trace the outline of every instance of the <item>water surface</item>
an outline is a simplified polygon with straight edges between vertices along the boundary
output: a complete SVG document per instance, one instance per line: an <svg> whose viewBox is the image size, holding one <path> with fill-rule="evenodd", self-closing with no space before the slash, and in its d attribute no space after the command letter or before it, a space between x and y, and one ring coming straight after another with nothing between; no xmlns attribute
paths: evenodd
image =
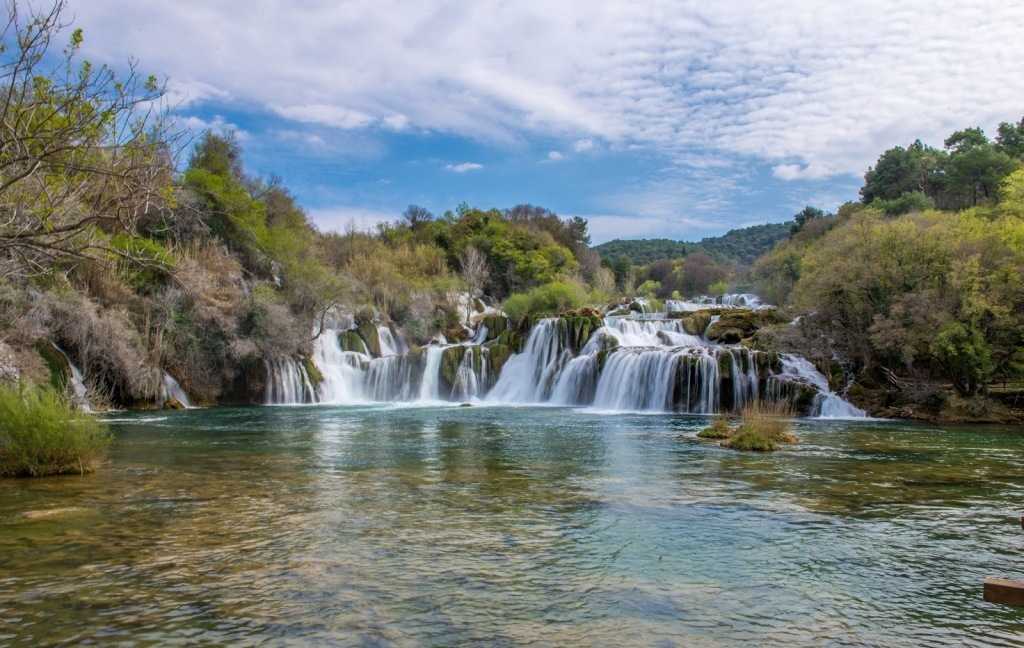
<svg viewBox="0 0 1024 648"><path fill-rule="evenodd" d="M1017 517L1024 505L1024 433L1008 428L941 428L896 423L800 421L800 445L769 455L735 453L694 438L707 418L677 415L596 414L561 408L273 407L116 415L111 462L94 476L0 481L0 644L35 645L95 643L165 644L518 645L688 646L760 645L1024 646L1024 611L981 602L981 581L988 575L1024 577L1024 537Z"/></svg>

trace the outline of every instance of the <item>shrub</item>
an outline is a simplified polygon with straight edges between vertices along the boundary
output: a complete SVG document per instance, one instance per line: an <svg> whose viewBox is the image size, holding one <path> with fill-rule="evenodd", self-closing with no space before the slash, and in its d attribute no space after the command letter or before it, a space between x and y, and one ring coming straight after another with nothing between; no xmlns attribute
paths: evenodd
<svg viewBox="0 0 1024 648"><path fill-rule="evenodd" d="M41 388L22 385L0 385L0 477L25 476L40 476L92 472L103 458L111 438L106 426L89 414L76 410L61 393L50 387Z"/></svg>
<svg viewBox="0 0 1024 648"><path fill-rule="evenodd" d="M791 412L788 405L784 403L772 403L756 402L744 408L740 425L735 431L722 445L736 450L759 451L763 452L776 450L781 443L796 443L796 438L792 433L789 419Z"/></svg>
<svg viewBox="0 0 1024 648"><path fill-rule="evenodd" d="M588 304L591 300L591 296L584 287L579 284L568 281L556 281L536 287L525 293L518 293L511 296L504 302L503 309L512 321L518 321L528 316L541 315L557 315L566 311L580 308Z"/></svg>
<svg viewBox="0 0 1024 648"><path fill-rule="evenodd" d="M711 425L700 431L697 435L699 438L716 440L727 439L731 436L732 430L729 426L727 420L723 415L715 418Z"/></svg>

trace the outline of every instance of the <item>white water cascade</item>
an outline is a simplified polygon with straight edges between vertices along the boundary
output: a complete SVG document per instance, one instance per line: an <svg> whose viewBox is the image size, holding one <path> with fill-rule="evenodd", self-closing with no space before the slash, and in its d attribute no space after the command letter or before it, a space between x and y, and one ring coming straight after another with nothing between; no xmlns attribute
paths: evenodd
<svg viewBox="0 0 1024 648"><path fill-rule="evenodd" d="M313 388L306 370L302 363L292 358L281 358L265 361L267 379L265 387L264 404L299 404L316 402L316 392Z"/></svg>
<svg viewBox="0 0 1024 648"><path fill-rule="evenodd" d="M377 326L382 357L373 358L365 351L345 351L342 345L358 348L359 333L352 327L325 330L315 341L312 360L322 377L316 386L312 385L303 362L291 359L268 362L267 402L344 404L374 402L416 401L425 403L486 401L509 404L547 404L590 407L604 411L671 411L706 414L738 410L757 400L789 400L804 413L824 417L861 417L864 413L831 391L826 380L807 360L793 355L776 356L739 345L714 343L706 337L710 324L699 334L686 329L692 322L652 313L630 316L547 318L535 322L518 352L510 354L498 370L491 371L492 347L512 343L504 338L489 340L485 325L479 321L468 342L452 345L439 336L425 347L411 349L387 326ZM716 302L718 309L761 304L754 295L727 295Z"/></svg>
<svg viewBox="0 0 1024 648"><path fill-rule="evenodd" d="M815 417L843 419L852 418L862 418L866 416L865 411L853 405L831 390L826 378L813 364L803 357L791 354L781 354L781 360L783 369L780 376L790 376L794 380L812 385L818 389L810 414Z"/></svg>
<svg viewBox="0 0 1024 648"><path fill-rule="evenodd" d="M162 402L166 403L167 401L172 400L176 401L186 408L189 409L193 408L188 396L184 389L180 385L168 372L163 371L160 393Z"/></svg>
<svg viewBox="0 0 1024 648"><path fill-rule="evenodd" d="M51 343L56 351L63 356L68 365L69 373L68 379L72 392L72 399L75 405L83 411L88 412L92 411L88 396L88 391L84 383L84 375L72 361L66 352L54 343Z"/></svg>

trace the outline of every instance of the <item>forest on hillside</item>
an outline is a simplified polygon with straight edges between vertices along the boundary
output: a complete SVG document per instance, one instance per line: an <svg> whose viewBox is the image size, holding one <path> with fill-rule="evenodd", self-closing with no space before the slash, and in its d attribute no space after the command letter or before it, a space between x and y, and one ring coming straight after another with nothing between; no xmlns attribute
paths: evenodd
<svg viewBox="0 0 1024 648"><path fill-rule="evenodd" d="M776 243L790 235L791 222L765 224L733 229L720 236L708 237L696 242L686 242L667 239L616 239L593 247L607 264L621 263L620 259L624 257L633 265L643 265L657 261L680 258L692 252L702 251L721 261L748 265L772 248Z"/></svg>

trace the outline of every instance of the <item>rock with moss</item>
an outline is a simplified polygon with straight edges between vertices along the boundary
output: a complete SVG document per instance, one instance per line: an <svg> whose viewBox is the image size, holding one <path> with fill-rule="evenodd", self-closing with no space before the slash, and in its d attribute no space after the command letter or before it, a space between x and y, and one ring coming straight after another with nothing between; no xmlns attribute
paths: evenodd
<svg viewBox="0 0 1024 648"><path fill-rule="evenodd" d="M36 343L35 348L49 370L49 381L50 385L59 390L64 390L71 375L70 365L68 359L61 353L55 349L51 343L43 339Z"/></svg>
<svg viewBox="0 0 1024 648"><path fill-rule="evenodd" d="M719 312L718 319L707 328L707 338L713 341L729 344L734 344L755 335L760 328L780 323L780 317L775 309L752 310L748 309L724 309Z"/></svg>
<svg viewBox="0 0 1024 648"><path fill-rule="evenodd" d="M340 348L344 351L356 352L358 353L369 354L369 350L366 343L363 339L358 331L354 330L346 330L338 333L338 337Z"/></svg>
<svg viewBox="0 0 1024 648"><path fill-rule="evenodd" d="M440 365L440 375L441 393L442 397L450 394L457 381L458 370L469 347L461 345L456 345L445 348L442 354Z"/></svg>
<svg viewBox="0 0 1024 648"><path fill-rule="evenodd" d="M316 388L323 382L324 376L312 359L308 357L303 357L302 361L308 377L312 386Z"/></svg>
<svg viewBox="0 0 1024 648"><path fill-rule="evenodd" d="M486 327L487 331L485 342L495 340L510 328L509 321L506 316L498 314L491 314L482 318L481 325Z"/></svg>
<svg viewBox="0 0 1024 648"><path fill-rule="evenodd" d="M503 343L500 340L491 342L486 346L489 360L489 377L492 382L496 381L503 367L509 358L514 352L512 348L508 345Z"/></svg>
<svg viewBox="0 0 1024 648"><path fill-rule="evenodd" d="M703 310L681 314L677 319L679 319L684 330L691 335L702 336L707 329L715 312L711 310Z"/></svg>
<svg viewBox="0 0 1024 648"><path fill-rule="evenodd" d="M367 350L371 356L377 358L381 357L381 347L379 333L376 324L371 321L362 320L358 325L357 330L359 335L365 343Z"/></svg>

